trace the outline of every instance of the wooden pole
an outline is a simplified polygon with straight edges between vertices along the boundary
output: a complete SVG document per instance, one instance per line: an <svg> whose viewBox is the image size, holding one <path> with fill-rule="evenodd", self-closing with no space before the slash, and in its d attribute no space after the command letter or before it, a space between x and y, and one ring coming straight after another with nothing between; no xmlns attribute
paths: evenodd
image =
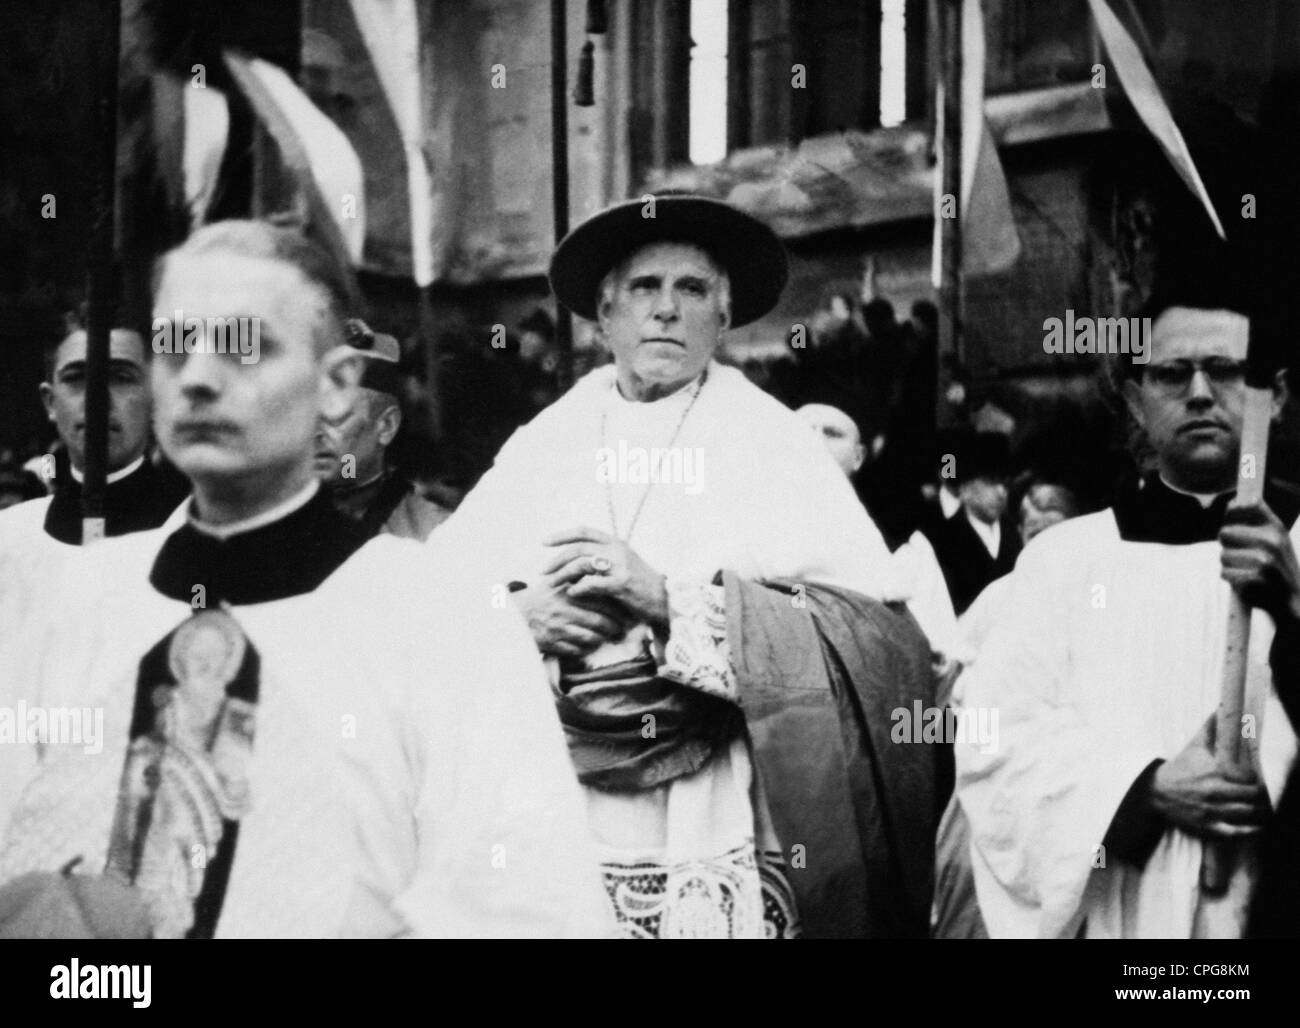
<svg viewBox="0 0 1300 1028"><path fill-rule="evenodd" d="M114 301L114 254L118 85L121 9L120 0L101 0L97 12L102 18L102 32L98 34L93 159L92 217L89 239L87 353L86 357L84 478L82 486L82 544L89 545L105 536L104 502L107 482L109 401L108 382L109 357Z"/></svg>
<svg viewBox="0 0 1300 1028"><path fill-rule="evenodd" d="M567 95L567 0L551 0L551 44L552 178L554 237L557 244L569 231L569 185ZM565 389L573 382L573 350L571 313L557 302L556 317L556 333L561 389Z"/></svg>
<svg viewBox="0 0 1300 1028"><path fill-rule="evenodd" d="M1250 635L1250 608L1235 590L1231 594L1224 669L1216 735L1216 761L1221 771L1230 773L1243 771L1247 765L1241 722L1243 707L1247 649ZM1254 504L1263 500L1268 440L1274 397L1271 389L1251 387L1247 391L1243 420L1241 452L1236 500L1240 504Z"/></svg>
<svg viewBox="0 0 1300 1028"><path fill-rule="evenodd" d="M1274 401L1274 378L1278 368L1294 365L1295 342L1290 307L1300 285L1300 274L1291 258L1296 234L1300 229L1300 208L1293 199L1293 185L1300 173L1300 156L1295 149L1293 128L1300 113L1300 81L1293 72L1275 75L1265 88L1259 113L1260 148L1252 174L1258 180L1261 208L1268 207L1270 217L1234 230L1250 251L1242 256L1250 263L1247 308L1249 316L1245 393L1235 505L1261 504L1267 477L1266 461ZM1220 698L1215 727L1216 768L1226 776L1241 778L1256 770L1244 741L1243 715L1260 713L1247 710L1244 703L1252 611L1234 588L1230 594ZM1226 892L1245 842L1218 840L1205 844L1201 872L1201 889L1210 896Z"/></svg>
<svg viewBox="0 0 1300 1028"><path fill-rule="evenodd" d="M1251 610L1235 589L1230 594L1221 692L1216 721L1215 752L1217 770L1224 775L1240 777L1250 769L1249 756L1243 744L1244 698L1251 627ZM1262 501L1266 476L1266 459L1273 402L1272 388L1250 385L1247 389L1243 420L1236 503L1250 504ZM1201 873L1201 888L1207 895L1221 895L1226 891L1232 875L1235 847L1227 840L1211 840L1204 845Z"/></svg>

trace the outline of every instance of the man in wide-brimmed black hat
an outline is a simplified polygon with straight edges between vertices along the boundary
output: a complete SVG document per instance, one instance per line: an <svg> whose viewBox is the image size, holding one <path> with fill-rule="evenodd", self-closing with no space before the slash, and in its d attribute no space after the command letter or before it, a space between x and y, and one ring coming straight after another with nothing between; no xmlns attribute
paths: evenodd
<svg viewBox="0 0 1300 1028"><path fill-rule="evenodd" d="M889 745L886 700L910 704L928 684L928 648L914 621L870 598L887 593L888 551L839 469L794 414L714 358L728 329L756 321L775 308L788 275L785 249L767 225L721 202L697 196L658 196L619 204L582 224L560 243L549 269L554 294L572 312L594 321L615 362L592 372L510 439L458 511L429 541L477 554L494 578L509 585L551 669L554 697L564 725L621 932L634 937L784 937L802 930L811 935L925 934L929 907L928 876L933 832L917 817L892 840L864 827L893 803L924 806L930 752ZM886 737L867 743L854 727L845 744L835 696L871 688L864 718ZM927 872L891 891L877 876L889 849L903 867ZM889 750L871 812L852 808L871 785L867 763ZM847 684L829 664L864 669ZM894 668L890 681L878 681L877 666ZM842 658L829 662L818 639Z"/></svg>
<svg viewBox="0 0 1300 1028"><path fill-rule="evenodd" d="M935 528L933 536L934 549L944 573L954 609L958 615L962 614L989 583L1013 569L1020 546L1012 525L1005 519L1007 504L1007 484L1011 474L1008 438L1000 433L976 432L961 439L953 469L961 503L959 511Z"/></svg>

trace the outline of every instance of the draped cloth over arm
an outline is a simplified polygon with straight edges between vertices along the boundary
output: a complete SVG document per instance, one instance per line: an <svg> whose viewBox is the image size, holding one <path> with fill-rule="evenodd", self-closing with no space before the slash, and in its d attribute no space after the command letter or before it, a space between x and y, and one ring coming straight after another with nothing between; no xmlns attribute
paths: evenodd
<svg viewBox="0 0 1300 1028"><path fill-rule="evenodd" d="M934 701L928 644L911 615L844 589L805 585L806 607L793 604L791 582L754 583L725 572L728 635L740 699L776 832L787 853L802 845L807 866L791 866L790 877L807 934L818 937L924 937L928 934L932 881L936 768L946 754L939 746L892 743L890 711Z"/></svg>

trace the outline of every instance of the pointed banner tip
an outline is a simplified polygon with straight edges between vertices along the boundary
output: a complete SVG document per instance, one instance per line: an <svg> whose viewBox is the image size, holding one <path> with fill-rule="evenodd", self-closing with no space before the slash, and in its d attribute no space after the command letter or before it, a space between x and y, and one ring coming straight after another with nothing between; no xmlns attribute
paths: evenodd
<svg viewBox="0 0 1300 1028"><path fill-rule="evenodd" d="M1204 185L1202 178L1164 97L1138 46L1105 0L1088 0L1103 43L1127 96L1139 118L1151 133L1179 176L1198 199L1220 238L1226 241L1226 232Z"/></svg>
<svg viewBox="0 0 1300 1028"><path fill-rule="evenodd" d="M276 144L283 159L305 194L313 224L343 269L350 271L360 262L365 234L364 180L360 161L344 133L313 104L279 65L232 50L221 51L233 79ZM349 274L344 277L351 284L354 276Z"/></svg>

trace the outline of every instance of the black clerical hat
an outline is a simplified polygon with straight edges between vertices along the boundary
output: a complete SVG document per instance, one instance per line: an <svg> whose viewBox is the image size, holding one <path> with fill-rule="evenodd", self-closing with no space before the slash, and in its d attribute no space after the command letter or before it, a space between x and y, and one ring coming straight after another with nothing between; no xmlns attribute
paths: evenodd
<svg viewBox="0 0 1300 1028"><path fill-rule="evenodd" d="M729 275L732 301L731 326L736 327L757 320L774 307L788 279L788 259L783 245L769 226L725 203L699 195L662 194L621 203L600 212L572 230L559 244L550 263L549 280L556 297L572 312L590 320L597 319L597 291L606 274L621 261L642 247L655 242L682 242L696 245L712 256Z"/></svg>
<svg viewBox="0 0 1300 1028"><path fill-rule="evenodd" d="M1008 437L999 432L966 432L960 436L955 449L955 481L959 484L978 478L1006 479L1011 475L1011 455Z"/></svg>

